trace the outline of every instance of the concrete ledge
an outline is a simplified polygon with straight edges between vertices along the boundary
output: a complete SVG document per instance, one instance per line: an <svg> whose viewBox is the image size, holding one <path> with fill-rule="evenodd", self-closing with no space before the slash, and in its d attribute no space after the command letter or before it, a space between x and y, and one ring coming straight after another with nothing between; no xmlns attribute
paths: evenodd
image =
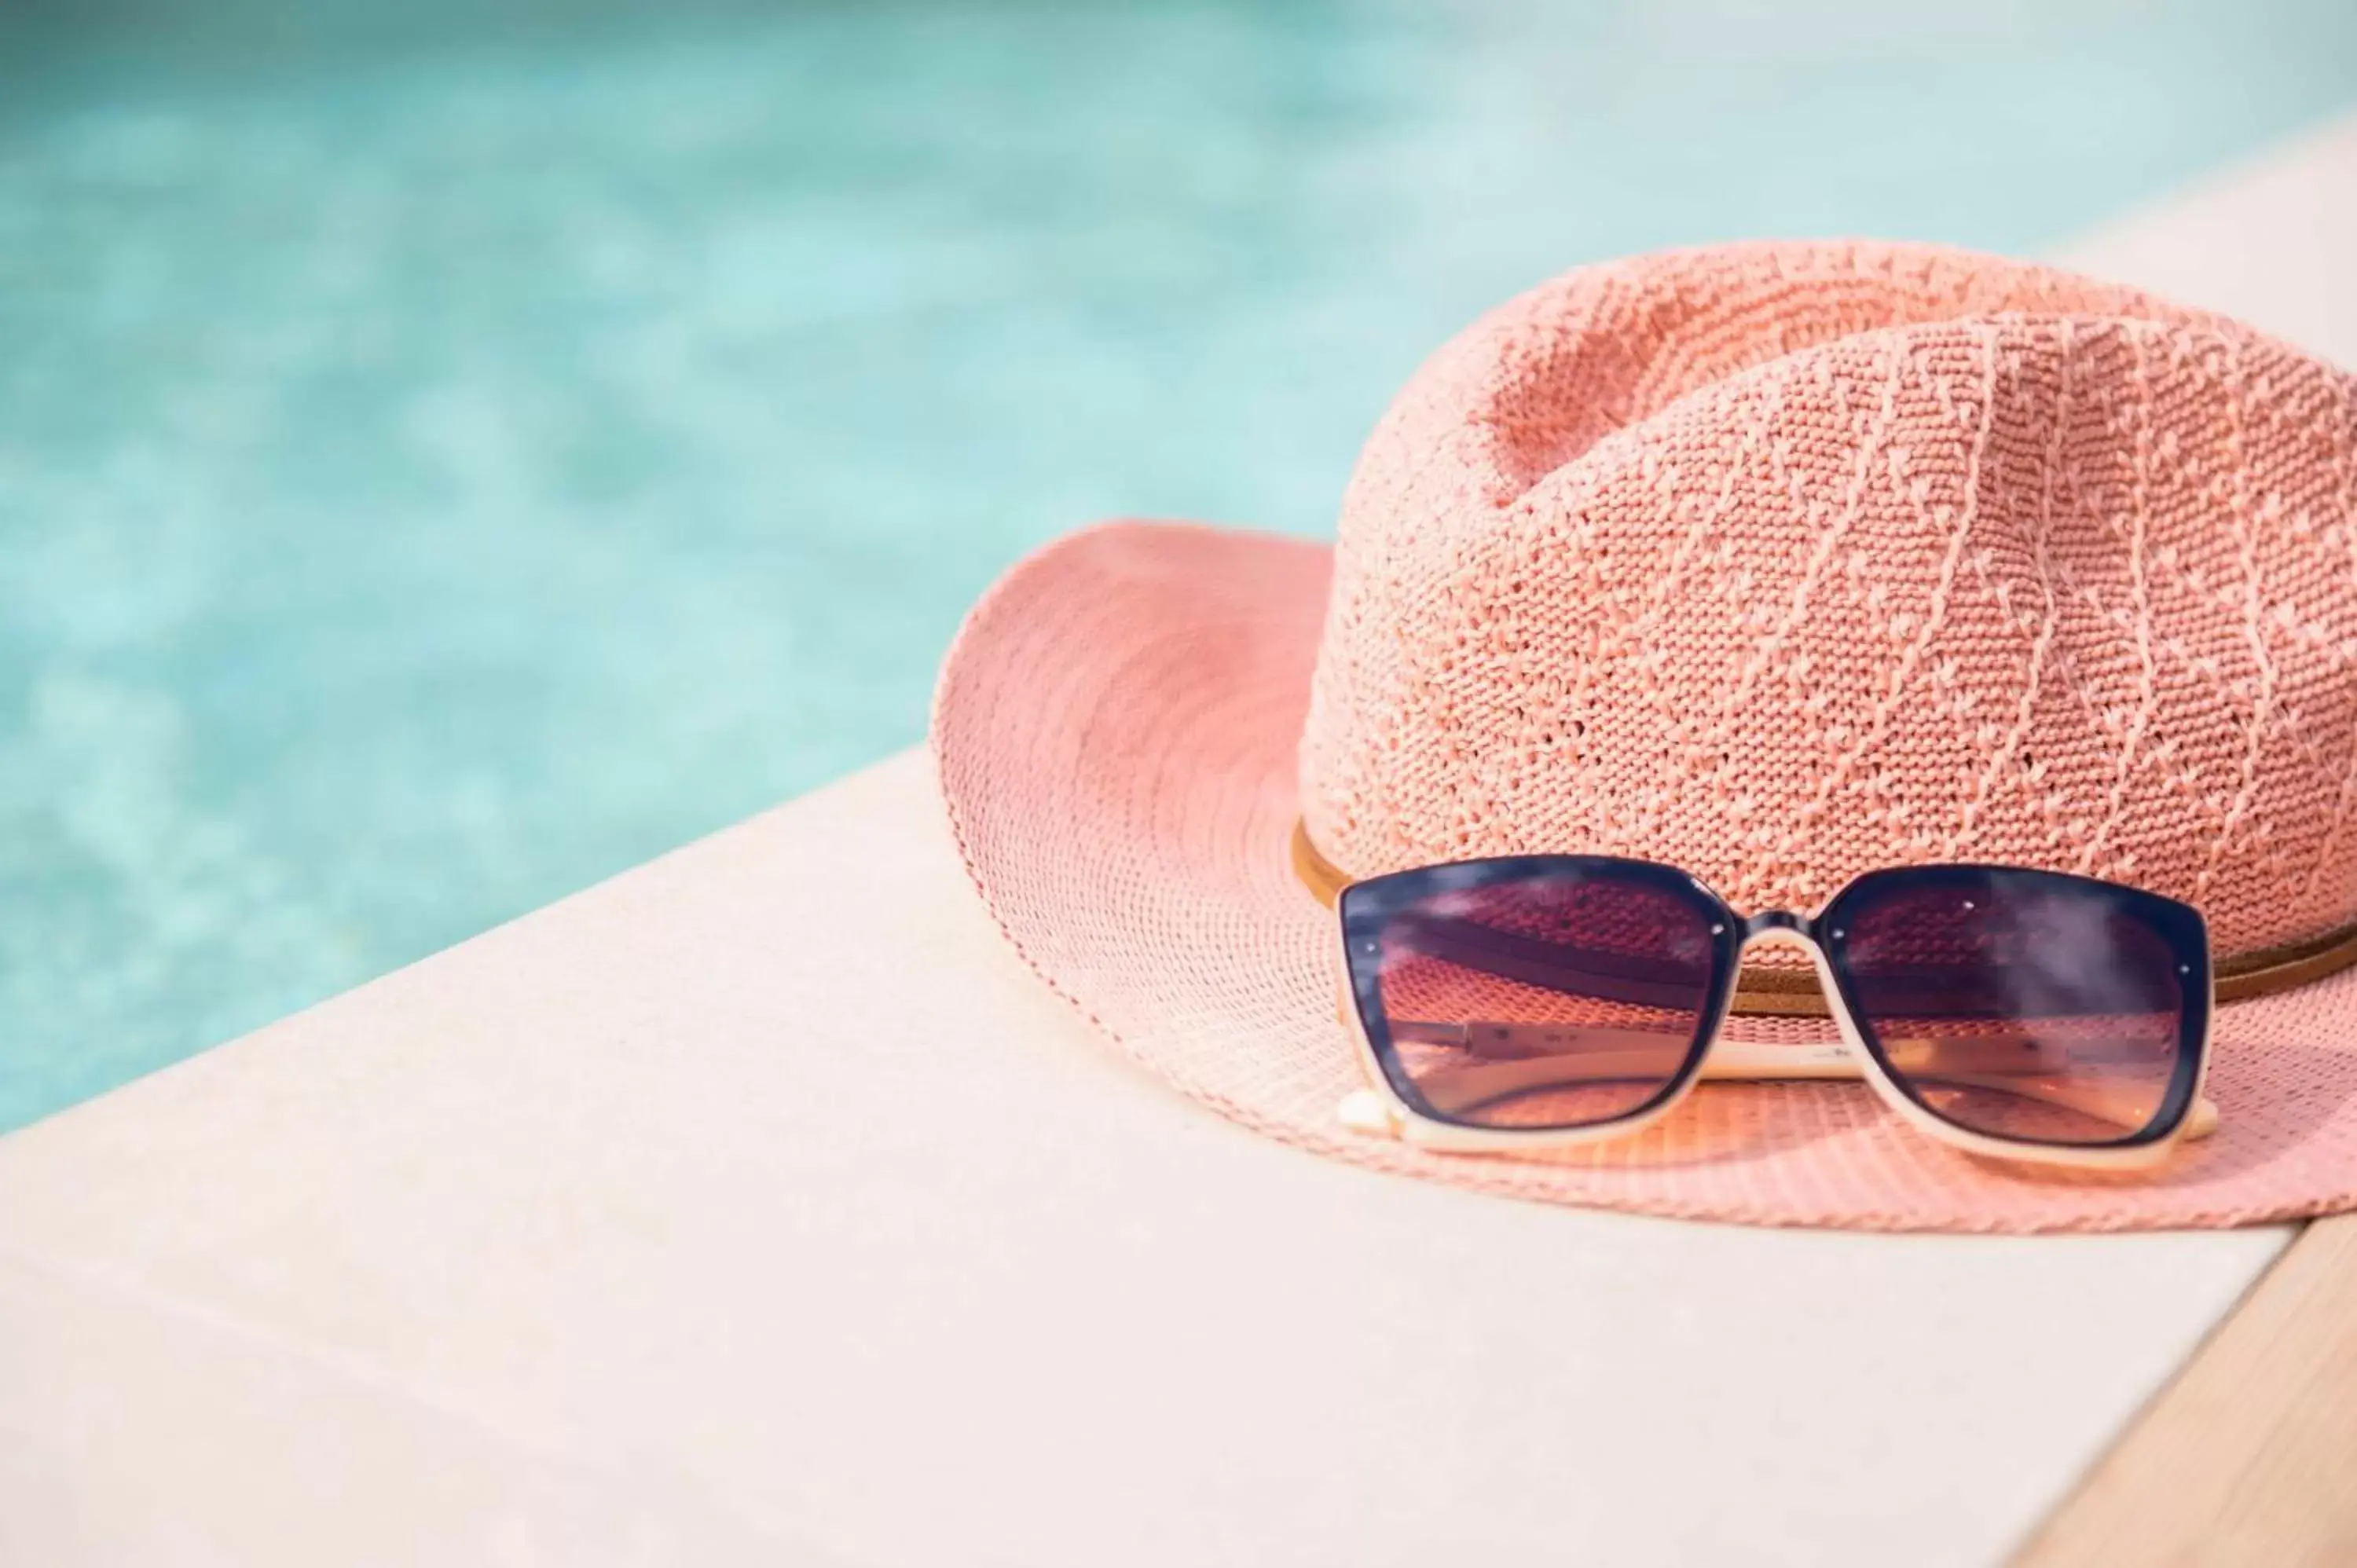
<svg viewBox="0 0 2357 1568"><path fill-rule="evenodd" d="M921 757L909 754L240 1042L0 1142L0 1540L26 1562L153 1560L199 1530L227 1561L475 1561L518 1543L552 1561L831 1559L899 1563L1425 1563L1536 1553L1605 1561L1986 1561L2029 1527L2276 1251L2280 1232L1995 1241L1741 1230L1502 1203L1325 1164L1222 1123L1131 1069L1006 952L954 864Z"/></svg>

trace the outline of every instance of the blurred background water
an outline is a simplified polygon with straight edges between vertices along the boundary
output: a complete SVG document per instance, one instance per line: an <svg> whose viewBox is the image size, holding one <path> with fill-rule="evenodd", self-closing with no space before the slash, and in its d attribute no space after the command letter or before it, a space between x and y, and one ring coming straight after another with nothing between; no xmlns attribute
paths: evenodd
<svg viewBox="0 0 2357 1568"><path fill-rule="evenodd" d="M1871 0L1028 5L757 5L699 0L11 0L0 8L0 1130L24 1122L385 971L918 739L936 658L969 600L1026 546L1102 514L1150 512L1322 532L1363 431L1417 359L1479 309L1570 263L1618 252L1748 233L1877 232L2029 251L2357 101L2357 8L2341 0L1897 5Z"/></svg>

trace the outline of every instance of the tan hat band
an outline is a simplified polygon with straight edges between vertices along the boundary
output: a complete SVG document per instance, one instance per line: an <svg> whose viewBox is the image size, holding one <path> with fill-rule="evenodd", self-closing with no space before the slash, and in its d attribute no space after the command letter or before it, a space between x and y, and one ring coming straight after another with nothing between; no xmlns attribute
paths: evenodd
<svg viewBox="0 0 2357 1568"><path fill-rule="evenodd" d="M2266 995L2305 985L2357 964L2357 925L2346 925L2320 937L2216 959L2213 971L2215 1001L2223 1004ZM1742 970L1731 1007L1739 1015L1826 1016L1830 1014L1814 972L1807 970L1768 969L1755 965ZM1297 819L1292 836L1292 863L1298 879L1325 905L1331 908L1352 878L1327 859L1310 838L1305 824Z"/></svg>

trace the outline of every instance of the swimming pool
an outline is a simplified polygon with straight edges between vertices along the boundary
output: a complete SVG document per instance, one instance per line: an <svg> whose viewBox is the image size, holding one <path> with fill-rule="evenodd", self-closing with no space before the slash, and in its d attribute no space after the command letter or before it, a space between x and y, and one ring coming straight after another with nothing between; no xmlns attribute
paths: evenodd
<svg viewBox="0 0 2357 1568"><path fill-rule="evenodd" d="M1534 4L775 8L708 4L148 4L16 5L0 19L0 1129L21 1123L381 972L917 739L937 654L972 596L1026 546L1107 512L1172 513L1322 532L1361 435L1416 359L1480 306L1579 259L1749 232L1875 231L2029 250L2357 99L2357 11L2329 0L2229 5L1929 7L1903 21L1872 0L1573 7Z"/></svg>

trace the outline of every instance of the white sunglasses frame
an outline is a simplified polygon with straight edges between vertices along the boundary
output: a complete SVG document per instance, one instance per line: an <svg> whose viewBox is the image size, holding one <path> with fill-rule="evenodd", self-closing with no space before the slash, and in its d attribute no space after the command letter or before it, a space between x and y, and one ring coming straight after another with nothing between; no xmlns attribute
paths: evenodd
<svg viewBox="0 0 2357 1568"><path fill-rule="evenodd" d="M1840 1047L1751 1046L1720 1037L1738 989L1727 983L1705 1034L1700 1063L1685 1068L1672 1091L1636 1114L1587 1126L1559 1128L1477 1128L1428 1116L1401 1095L1383 1069L1351 984L1342 895L1356 880L1345 878L1333 886L1340 1019L1348 1028L1367 1087L1345 1096L1337 1110L1341 1123L1357 1133L1392 1137L1412 1146L1440 1153L1494 1154L1578 1147L1629 1138L1669 1116L1704 1081L1865 1080L1890 1110L1921 1133L1971 1155L1997 1160L2102 1171L2147 1170L2166 1162L2182 1142L2208 1137L2218 1126L2220 1113L2205 1094L2216 1005L2215 976L2202 1002L2201 1046L2191 1093L2173 1127L2134 1144L2079 1145L2010 1140L1982 1133L1943 1120L1906 1092L1867 1045L1814 929L1818 917L1771 909L1743 918L1736 960L1756 945L1796 945L1811 955L1822 995L1842 1039ZM1320 881L1328 865L1297 827L1294 861L1305 883L1324 897ZM1696 881L1695 886L1723 906L1717 895Z"/></svg>

